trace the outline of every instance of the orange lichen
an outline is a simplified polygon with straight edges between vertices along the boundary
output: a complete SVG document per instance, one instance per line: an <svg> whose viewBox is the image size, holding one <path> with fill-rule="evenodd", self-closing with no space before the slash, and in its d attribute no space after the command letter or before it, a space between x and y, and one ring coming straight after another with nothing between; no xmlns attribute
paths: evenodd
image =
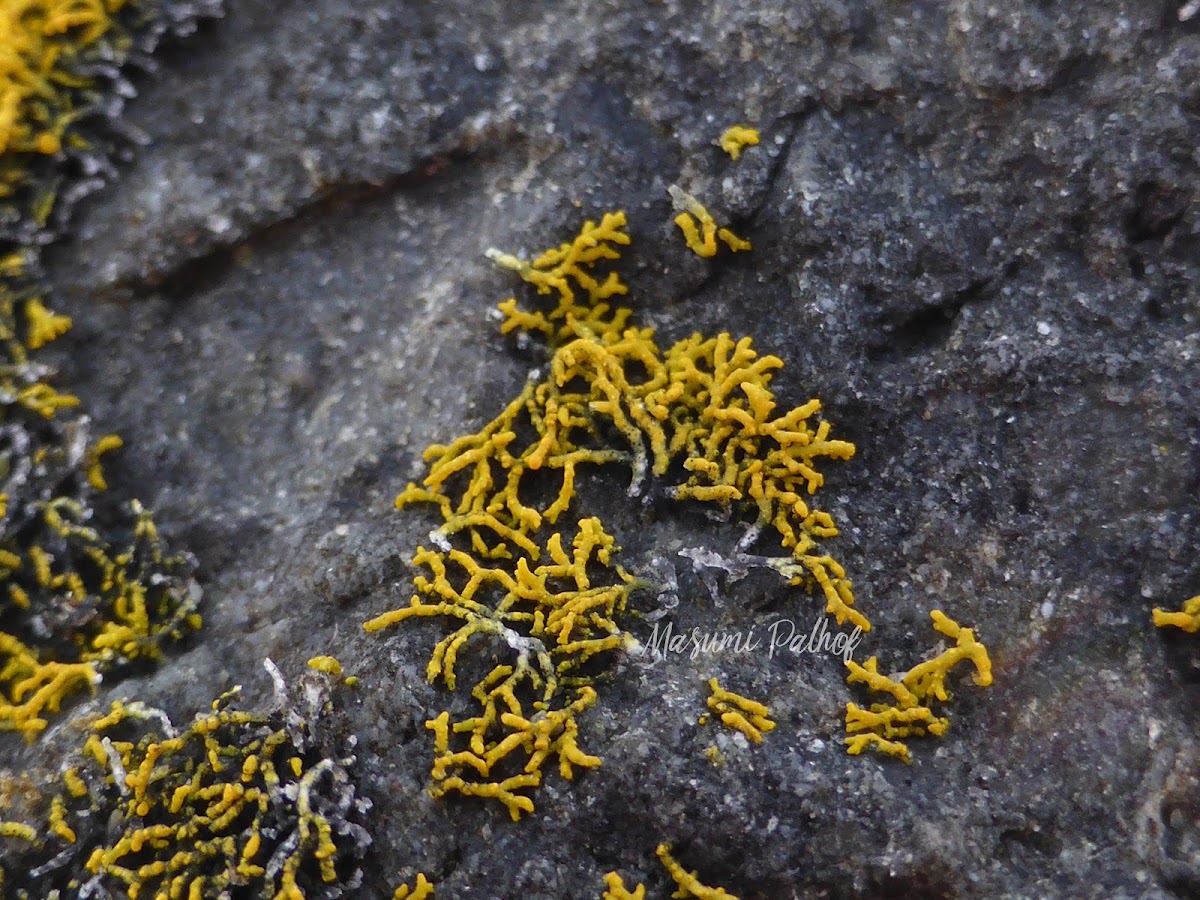
<svg viewBox="0 0 1200 900"><path fill-rule="evenodd" d="M934 658L918 664L897 679L880 674L875 656L862 665L851 660L846 663L850 671L847 684L864 683L870 690L890 695L893 702L874 704L866 710L851 702L846 709L847 752L855 756L870 747L908 762L912 760L907 745L901 739L929 734L941 737L949 728L949 719L934 714L930 702L946 702L950 696L944 682L952 668L962 662L970 662L974 666L973 680L976 685L986 687L992 683L991 663L986 648L976 640L973 630L962 627L939 611L932 611L931 616L935 630L955 641L954 646L945 649Z"/></svg>

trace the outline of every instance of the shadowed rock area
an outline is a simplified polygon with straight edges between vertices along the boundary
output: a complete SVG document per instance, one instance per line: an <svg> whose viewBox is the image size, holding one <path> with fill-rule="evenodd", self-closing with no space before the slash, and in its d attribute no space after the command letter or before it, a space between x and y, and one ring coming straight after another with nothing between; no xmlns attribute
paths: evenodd
<svg viewBox="0 0 1200 900"><path fill-rule="evenodd" d="M662 840L705 882L746 898L1189 897L1200 891L1200 642L1153 626L1149 614L1200 592L1200 16L1181 23L1178 0L1099 0L1090 4L880 2L552 3L241 0L190 40L167 46L125 116L151 139L111 187L80 204L70 234L45 259L55 303L76 325L47 355L102 431L118 431L127 446L105 462L114 491L152 506L163 534L198 557L205 627L158 669L75 704L36 745L0 735L0 770L53 775L72 723L120 698L152 702L184 721L234 684L265 702L264 656L294 677L315 654L333 654L362 683L344 694L374 846L362 897L383 898L424 871L442 898L598 898L610 870L662 897L675 889L653 853ZM991 651L996 683L985 691L958 679L947 736L912 740L913 764L842 749L845 703L866 700L835 656L756 653L619 658L580 723L580 746L604 760L569 783L548 770L533 814L514 824L497 802L426 795L432 751L425 721L462 699L424 680L430 650L445 632L435 620L365 635L362 621L409 602L412 552L438 520L423 509L393 510L394 494L422 473L423 448L475 430L498 413L545 358L500 336L491 309L523 287L483 256L489 246L529 256L611 209L626 209L633 243L619 263L639 324L654 325L664 346L695 331L746 336L787 363L773 386L789 408L818 396L837 437L858 445L853 460L827 464L818 503L842 528L825 546L845 566L873 626L857 654L901 672L931 651L933 608L974 629ZM626 472L602 471L581 484L581 508L601 516L631 573L678 584L675 629L758 630L783 617L810 629L822 603L766 574L707 586L680 549L732 552L743 529L660 493L629 499ZM666 188L678 183L755 246L751 252L700 260L683 246ZM699 727L709 677L768 704L778 727L757 747L712 723ZM763 140L733 162L713 143L728 124L756 124ZM669 601L647 589L632 604L644 617ZM632 616L627 630L646 641L652 620Z"/></svg>

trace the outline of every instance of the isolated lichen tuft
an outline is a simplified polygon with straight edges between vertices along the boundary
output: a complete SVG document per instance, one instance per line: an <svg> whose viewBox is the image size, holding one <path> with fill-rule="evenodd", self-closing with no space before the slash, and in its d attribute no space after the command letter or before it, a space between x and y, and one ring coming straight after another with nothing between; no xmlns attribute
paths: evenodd
<svg viewBox="0 0 1200 900"><path fill-rule="evenodd" d="M110 713L90 723L88 737L63 774L60 791L51 797L46 826L36 830L22 824L10 825L6 836L28 845L19 857L24 867L10 869L4 888L17 899L58 896L126 897L130 900L246 896L291 900L343 897L357 892L363 878L359 864L371 840L362 824L370 804L357 796L349 771L355 761L332 718L328 677L313 672L301 679L299 701L292 700L277 669L267 662L278 694L274 710L263 713L235 709L236 690L226 693L187 727L177 730L163 712L138 703L113 703Z"/></svg>
<svg viewBox="0 0 1200 900"><path fill-rule="evenodd" d="M733 252L749 251L753 248L750 242L742 239L725 227L719 227L712 215L696 198L674 184L667 188L677 212L674 222L680 229L689 248L698 255L708 259L716 255L718 238Z"/></svg>
<svg viewBox="0 0 1200 900"><path fill-rule="evenodd" d="M678 888L671 896L680 900L691 898L698 900L739 900L736 896L719 887L712 887L701 883L696 872L689 872L672 856L670 844L663 843L658 846L656 856ZM600 900L646 900L646 887L640 883L631 891L625 885L620 875L614 871L605 875L606 888Z"/></svg>
<svg viewBox="0 0 1200 900"><path fill-rule="evenodd" d="M605 889L600 900L646 900L646 887L639 883L632 891L628 889L620 875L615 872L610 872L605 875Z"/></svg>
<svg viewBox="0 0 1200 900"><path fill-rule="evenodd" d="M105 535L93 524L95 502L106 485L101 457L121 445L114 435L93 438L88 418L76 413L77 399L52 387L48 369L32 359L32 352L60 333L67 319L50 311L24 272L27 262L21 254L0 258L0 730L16 730L33 739L70 694L89 689L101 676L162 656L162 646L198 627L199 588L191 577L192 559L166 551L150 515L135 500L117 517L118 527Z"/></svg>
<svg viewBox="0 0 1200 900"><path fill-rule="evenodd" d="M408 885L401 885L395 889L392 900L429 900L434 897L435 892L433 886L422 873L418 875L411 889Z"/></svg>
<svg viewBox="0 0 1200 900"><path fill-rule="evenodd" d="M718 142L720 147L734 160L739 159L744 148L755 146L760 143L760 136L758 130L744 125L733 125L725 130L720 137Z"/></svg>
<svg viewBox="0 0 1200 900"><path fill-rule="evenodd" d="M707 700L707 706L712 713L718 716L725 726L744 735L751 742L757 744L762 743L763 734L774 729L777 725L770 717L769 709L763 704L722 688L715 677L709 680L708 685L711 693Z"/></svg>
<svg viewBox="0 0 1200 900"><path fill-rule="evenodd" d="M679 888L672 896L676 898L697 898L697 900L738 900L738 898L719 887L712 887L702 884L695 872L689 872L671 855L671 845L664 843L658 846L656 854L661 862Z"/></svg>
<svg viewBox="0 0 1200 900"><path fill-rule="evenodd" d="M850 702L846 709L847 752L855 756L870 747L907 762L911 761L909 749L902 739L926 735L942 736L950 726L948 718L936 715L932 707L933 702L945 703L950 697L944 682L952 668L962 662L969 662L974 666L973 681L977 686L986 687L992 684L992 663L984 645L977 641L972 629L962 627L939 611L932 611L931 616L935 630L956 642L932 659L918 664L897 679L878 673L878 660L873 656L863 665L848 660L847 684L864 683L874 692L890 695L891 703L875 703L865 710Z"/></svg>

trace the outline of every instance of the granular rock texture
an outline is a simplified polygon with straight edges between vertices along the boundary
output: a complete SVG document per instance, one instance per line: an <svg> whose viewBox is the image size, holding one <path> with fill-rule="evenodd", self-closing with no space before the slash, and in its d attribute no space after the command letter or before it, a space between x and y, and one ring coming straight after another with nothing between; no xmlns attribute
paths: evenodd
<svg viewBox="0 0 1200 900"><path fill-rule="evenodd" d="M739 897L1190 897L1200 890L1200 752L1196 751L1200 648L1193 635L1155 630L1149 613L1200 593L1200 203L1200 15L1181 22L1179 0L909 2L543 3L242 0L185 45L169 47L123 119L150 137L113 186L79 204L67 237L45 257L54 304L76 327L44 352L102 432L121 433L126 448L105 467L113 493L143 498L171 543L197 555L206 624L185 651L72 707L36 744L7 738L0 754L15 812L55 782L72 720L134 698L185 721L234 683L265 704L264 656L292 674L315 654L333 654L359 682L346 706L373 843L361 896L382 898L423 871L443 898L599 897L609 871L662 897L675 887L654 852L665 841L683 868ZM536 812L514 824L503 807L456 795L430 798L428 720L455 701L425 674L437 622L366 636L361 622L407 604L413 590L406 560L439 522L435 512L392 509L395 494L423 474L422 451L492 421L546 356L499 333L491 311L516 290L483 254L491 246L527 258L615 208L627 211L631 241L618 264L639 320L666 346L693 333L733 333L787 362L771 386L787 408L816 397L857 455L828 469L820 500L842 531L828 541L874 627L857 649L896 672L929 657L931 609L973 629L992 655L992 688L958 687L944 738L911 743L912 762L844 751L845 664L831 653L620 654L578 738L603 764L539 788ZM630 632L645 643L655 624L717 632L753 629L765 645L780 619L810 630L824 604L769 572L731 573L692 562L735 553L743 527L664 497L629 498L627 473L599 472L580 487L580 509L602 518L629 573L663 587L632 594ZM683 244L667 187L677 184L754 249L701 260ZM714 724L700 725L711 680L767 704L776 727L757 746ZM730 124L757 126L762 141L733 160L715 143Z"/></svg>

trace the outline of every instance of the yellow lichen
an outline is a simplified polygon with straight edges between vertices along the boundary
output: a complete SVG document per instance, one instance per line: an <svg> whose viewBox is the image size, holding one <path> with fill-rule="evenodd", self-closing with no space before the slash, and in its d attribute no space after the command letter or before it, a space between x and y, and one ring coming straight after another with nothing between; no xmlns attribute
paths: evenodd
<svg viewBox="0 0 1200 900"><path fill-rule="evenodd" d="M62 127L67 99L63 96L64 90L84 83L77 77L67 72L64 66L79 49L96 42L111 25L112 15L125 5L125 0L6 0L0 7L0 60L3 77L0 81L0 155L14 153L55 154L61 145L61 134L54 130Z"/></svg>
<svg viewBox="0 0 1200 900"><path fill-rule="evenodd" d="M0 632L0 730L17 730L31 741L49 724L44 715L57 713L64 699L81 690L93 689L100 676L91 662L72 663L40 662L32 650L10 634Z"/></svg>
<svg viewBox="0 0 1200 900"><path fill-rule="evenodd" d="M382 613L363 624L369 632L432 616L456 623L434 649L426 676L455 690L458 655L472 643L508 649L509 659L496 666L471 689L481 714L453 723L446 712L426 723L434 738L433 794L453 792L499 800L514 819L534 808L528 792L542 783L541 763L554 756L564 777L600 761L577 750L577 717L597 699L585 663L630 644L619 622L635 581L614 564L615 542L595 517L574 518L577 480L585 470L618 464L632 471L631 495L640 491L646 478L684 473L673 495L755 514L752 534L771 528L789 555L768 562L795 584L822 591L828 611L867 630L841 566L818 549L818 541L838 533L828 513L811 510L804 499L824 483L816 467L822 458L846 459L854 445L829 439L829 423L815 421L817 401L776 416L770 379L783 362L756 354L749 339L689 337L662 351L649 328L630 327L631 309L609 305L610 298L628 291L615 272L598 273L595 266L618 258L618 248L628 243L623 212L586 223L578 236L529 262L493 249L488 255L552 298L547 311L521 310L514 297L502 304L502 331L532 334L547 340L551 354L543 376L531 379L498 416L475 433L426 449L427 474L420 484L410 484L396 497L396 508L429 503L443 520L413 558L417 593L407 606ZM742 718L750 736L765 729L765 721L731 705L723 714Z"/></svg>
<svg viewBox="0 0 1200 900"><path fill-rule="evenodd" d="M44 659L13 633L0 631L0 729L17 729L31 739L47 725L44 713L55 713L66 696L95 684L102 670L136 659L159 659L164 640L176 639L199 623L193 618L197 596L186 587L167 580L154 584L154 573L167 571L177 563L166 558L149 515L135 503L136 518L132 545L119 551L106 545L96 530L81 523L86 510L77 502L62 497L45 504L35 519L48 544L33 543L21 554L15 545L0 558L9 602L17 609L30 611L33 593L69 599L72 605L94 604L97 613L73 632L75 647L70 659Z"/></svg>
<svg viewBox="0 0 1200 900"><path fill-rule="evenodd" d="M670 844L662 843L657 847L656 856L678 888L671 896L675 898L697 898L697 900L738 900L738 898L719 887L710 887L703 884L694 871L690 873L672 856ZM646 900L646 887L640 883L630 892L620 875L616 871L605 874L605 890L600 900Z"/></svg>
<svg viewBox="0 0 1200 900"><path fill-rule="evenodd" d="M1156 627L1174 627L1179 628L1188 633L1194 633L1200 630L1200 595L1185 601L1180 611L1168 611L1156 608L1153 611L1153 621Z"/></svg>
<svg viewBox="0 0 1200 900"><path fill-rule="evenodd" d="M628 245L631 239L623 230L627 223L624 211L604 214L599 224L587 220L577 237L555 249L547 250L530 263L496 249L489 249L486 255L498 265L516 272L524 280L534 286L539 294L558 294L557 306L547 312L526 312L518 309L515 297L505 301L498 306L505 318L500 331L506 334L515 329L539 333L554 345L575 337L592 336L604 340L615 340L620 334L631 312L627 310L614 310L606 301L612 297L626 294L628 290L616 272L609 272L602 282L592 275L592 268L598 261L619 259L618 246ZM586 291L586 301L579 300L576 290Z"/></svg>
<svg viewBox="0 0 1200 900"><path fill-rule="evenodd" d="M836 619L869 630L871 624L854 609L850 584L840 564L817 550L817 540L838 534L830 515L810 508L803 496L813 494L825 481L815 467L822 458L849 459L855 451L851 443L830 439L828 422L813 423L821 404L815 400L777 416L770 386L772 372L784 364L775 356L758 357L748 337L736 342L726 333L709 339L696 334L661 352L650 329L626 328L619 337L603 328L589 337L575 337L554 351L545 381L529 383L498 417L476 433L426 450L429 472L421 486L410 484L397 498L398 509L416 502L437 504L445 521L437 533L442 538L465 532L478 554L504 556L514 547L536 560L539 551L528 535L546 523L554 524L573 504L577 474L584 467L619 463L631 467L635 492L648 473L662 476L678 461L689 477L674 490L677 497L757 511L755 529L773 528L792 555L774 566L794 583L819 587ZM521 498L534 492L526 485L532 473L557 479L551 502L535 508ZM596 437L606 427L614 430L626 447L595 447ZM517 447L517 434L532 431L535 440ZM615 310L611 315L627 322L629 310Z"/></svg>
<svg viewBox="0 0 1200 900"><path fill-rule="evenodd" d="M415 884L411 889L406 885L402 885L396 889L393 895L393 900L428 900L434 896L434 887L426 878L423 873L418 873Z"/></svg>
<svg viewBox="0 0 1200 900"><path fill-rule="evenodd" d="M96 79L89 72L102 70L96 63L106 55L98 46L102 41L114 48L118 43L107 39L128 0L6 0L0 4L0 201L9 201L31 182L30 171L41 159L59 154L66 147L76 150L87 146L74 127L95 102L89 91ZM23 214L39 225L45 225L55 201L55 188L48 186L41 188L22 205ZM39 346L36 328L44 326L51 332L64 326L45 318L31 333L31 348ZM40 315L36 309L31 311L31 318Z"/></svg>
<svg viewBox="0 0 1200 900"><path fill-rule="evenodd" d="M19 404L47 419L53 419L60 410L76 408L80 402L78 398L68 394L61 393L45 383L38 382L21 388L17 394L16 399Z"/></svg>
<svg viewBox="0 0 1200 900"><path fill-rule="evenodd" d="M336 658L326 655L320 655L309 659L306 664L311 669L328 674L336 678L340 678L343 671L342 666Z"/></svg>
<svg viewBox="0 0 1200 900"><path fill-rule="evenodd" d="M744 148L758 145L760 141L760 135L756 129L741 125L735 125L730 127L720 136L719 143L721 147L732 159L737 160Z"/></svg>
<svg viewBox="0 0 1200 900"><path fill-rule="evenodd" d="M728 727L743 734L750 741L757 744L762 742L764 733L773 730L777 724L769 718L769 710L765 705L724 689L718 684L718 679L714 677L708 683L711 693L707 701L708 708L720 717L721 721Z"/></svg>
<svg viewBox="0 0 1200 900"><path fill-rule="evenodd" d="M606 888L600 900L646 900L646 889L644 885L638 884L633 891L627 889L621 876L615 872L609 872L604 877Z"/></svg>
<svg viewBox="0 0 1200 900"><path fill-rule="evenodd" d="M66 804L61 797L53 797L49 819L49 828L52 833L69 843L76 843L76 832L66 823Z"/></svg>
<svg viewBox="0 0 1200 900"><path fill-rule="evenodd" d="M345 817L355 813L355 798L344 767L353 760L323 757L313 749L324 742L313 721L290 709L268 714L233 709L236 688L214 701L211 712L196 717L186 729L175 729L163 713L139 703L115 702L107 714L92 721L77 764L63 772L62 790L52 798L47 823L41 834L25 825L0 824L0 836L26 838L47 859L69 855L74 865L34 866L20 896L76 896L86 879L89 893L161 900L232 895L233 889L279 900L303 900L312 885L329 886L328 896L342 896L351 859L360 856L367 843L360 826ZM323 682L310 684L318 711L325 705ZM413 898L433 896L422 877Z"/></svg>
<svg viewBox="0 0 1200 900"><path fill-rule="evenodd" d="M20 839L28 843L35 843L38 838L38 834L36 830L30 826L20 823L0 821L0 836Z"/></svg>
<svg viewBox="0 0 1200 900"><path fill-rule="evenodd" d="M15 253L0 257L0 413L7 435L0 457L6 485L0 505L0 730L19 730L30 739L47 726L47 719L69 695L88 689L100 676L136 659L158 658L161 644L198 625L194 612L199 590L184 574L191 562L165 554L148 513L135 503L131 505L133 539L127 547L113 547L89 521L95 521L89 495L106 487L99 458L122 444L114 434L90 441L85 418L64 413L80 402L47 383L47 369L31 359L32 353L61 334L71 322L49 311L27 275L29 256ZM84 12L90 4L50 4L55 10Z"/></svg>
<svg viewBox="0 0 1200 900"><path fill-rule="evenodd" d="M872 691L889 695L892 702L873 704L866 710L851 702L846 709L847 752L855 756L870 747L909 763L911 758L907 745L901 739L929 734L941 737L949 728L949 719L934 714L931 702L947 702L950 697L944 682L952 667L967 660L974 666L973 680L976 685L986 687L992 683L991 663L986 648L976 640L973 630L962 627L939 611L932 611L931 616L935 630L956 642L933 658L915 666L897 680L879 673L877 659L872 657L864 664L846 661L850 672L846 683L864 683Z"/></svg>
<svg viewBox="0 0 1200 900"><path fill-rule="evenodd" d="M673 220L683 234L687 246L700 257L711 258L717 254L717 239L725 243L732 252L748 251L752 249L751 243L740 238L727 228L718 226L710 212L693 196L672 184L668 189L678 214Z"/></svg>
<svg viewBox="0 0 1200 900"><path fill-rule="evenodd" d="M447 712L426 724L435 735L434 796L452 792L501 800L515 820L534 805L521 791L540 785L544 761L556 756L562 778L573 778L574 766L593 767L601 761L578 750L576 717L596 701L595 690L580 682L578 671L593 657L621 646L620 630L614 620L624 609L634 580L616 566L616 583L597 583L597 571L608 569L615 546L596 518L580 520L570 553L563 547L559 532L550 536L543 549L546 562L531 568L525 556L514 566L483 565L466 552L419 549L413 563L428 569L432 577L417 575L411 605L380 615L363 626L371 632L420 617L445 617L462 623L436 646L426 672L431 682L441 679L451 691L455 688L457 655L474 639L498 641L514 652L513 662L499 665L476 684L471 693L480 705L480 715L451 724ZM493 768L511 768L513 753L524 756L522 775L493 781ZM463 748L451 748L451 733L467 737ZM524 712L532 701L533 715Z"/></svg>
<svg viewBox="0 0 1200 900"><path fill-rule="evenodd" d="M105 479L100 457L104 454L123 447L123 442L119 436L111 434L100 438L87 453L87 479L93 488L100 491L107 490L108 485Z"/></svg>
<svg viewBox="0 0 1200 900"><path fill-rule="evenodd" d="M679 888L671 897L676 898L697 898L697 900L738 900L738 898L719 887L709 887L700 882L696 872L689 873L672 857L670 845L664 843L659 845L656 852L659 859Z"/></svg>
<svg viewBox="0 0 1200 900"><path fill-rule="evenodd" d="M27 301L25 305L25 313L27 321L27 333L26 342L29 349L36 350L64 334L70 329L72 322L70 317L54 313L45 307L41 300L35 298Z"/></svg>

